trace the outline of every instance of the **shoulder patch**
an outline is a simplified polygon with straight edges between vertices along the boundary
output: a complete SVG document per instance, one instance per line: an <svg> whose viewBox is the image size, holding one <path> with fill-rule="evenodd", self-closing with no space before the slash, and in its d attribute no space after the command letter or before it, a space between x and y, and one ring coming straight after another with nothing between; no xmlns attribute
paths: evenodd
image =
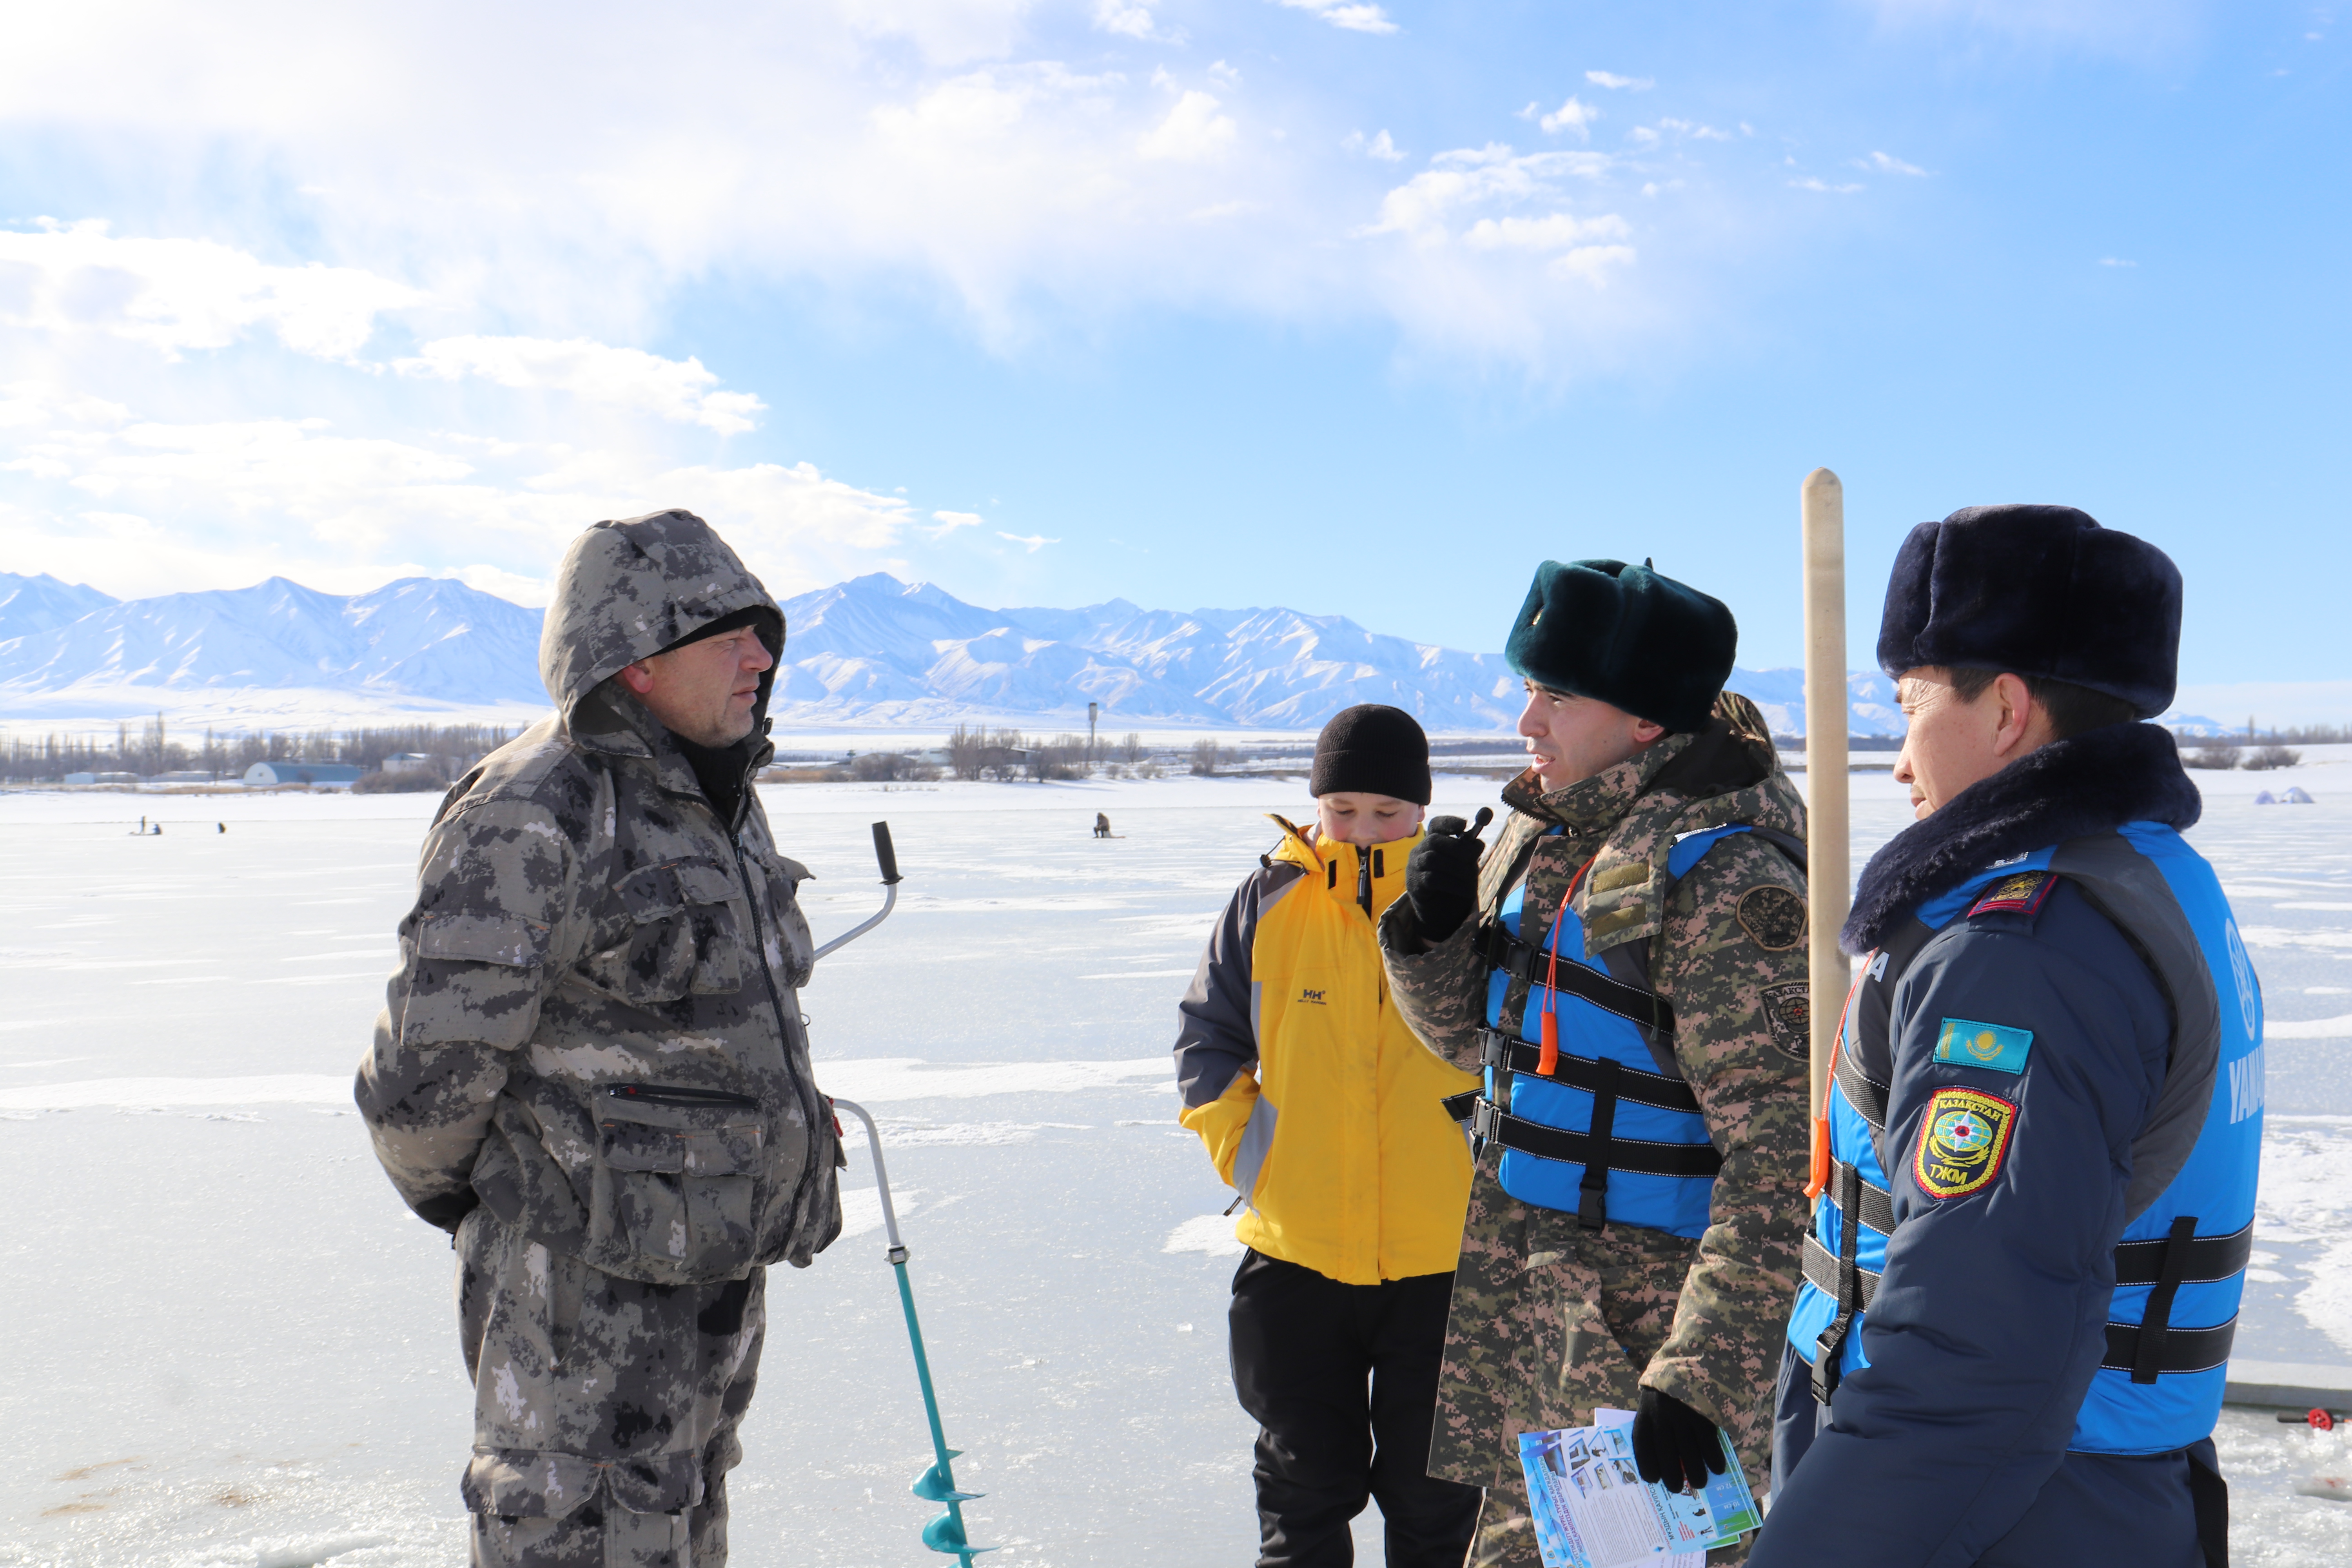
<svg viewBox="0 0 2352 1568"><path fill-rule="evenodd" d="M1784 952L1794 948L1805 938L1806 907L1803 900L1787 888L1769 884L1749 889L1739 898L1735 910L1738 922L1749 938L1768 952Z"/></svg>
<svg viewBox="0 0 2352 1568"><path fill-rule="evenodd" d="M1969 1088L1946 1088L1933 1093L1924 1113L1912 1173L1924 1194L1939 1201L1969 1195L1990 1185L1999 1172L2015 1124L2019 1108L2012 1100Z"/></svg>
<svg viewBox="0 0 2352 1568"><path fill-rule="evenodd" d="M1968 911L1969 917L1994 913L2032 915L2036 913L2058 879L2053 873L2027 872L2006 878L1995 882Z"/></svg>
<svg viewBox="0 0 2352 1568"><path fill-rule="evenodd" d="M1937 1062L2022 1074L2033 1037L2032 1031L1948 1016L1942 1020L1933 1058Z"/></svg>
<svg viewBox="0 0 2352 1568"><path fill-rule="evenodd" d="M1784 1054L1800 1062L1810 1059L1810 983L1800 981L1763 987L1762 1005L1772 1040Z"/></svg>

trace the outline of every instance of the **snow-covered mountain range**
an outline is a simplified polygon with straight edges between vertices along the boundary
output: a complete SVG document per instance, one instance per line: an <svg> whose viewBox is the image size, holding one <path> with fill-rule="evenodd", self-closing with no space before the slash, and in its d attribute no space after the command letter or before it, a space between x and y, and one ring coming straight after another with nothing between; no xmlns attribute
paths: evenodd
<svg viewBox="0 0 2352 1568"><path fill-rule="evenodd" d="M1410 710L1433 732L1507 731L1518 710L1517 683L1498 654L1468 653L1370 632L1347 619L1275 608L1158 612L1118 600L1078 609L978 607L931 586L875 573L785 601L790 639L771 710L781 724L923 730L971 721L1058 728L1081 723L1091 700L1111 728L1312 730L1344 706L1376 700ZM498 715L509 720L546 706L535 654L542 614L446 579L405 578L367 594L340 598L276 577L246 590L196 592L124 601L51 578L0 574L0 720L112 719L165 711L183 722L269 725ZM1730 685L1759 700L1778 731L1803 732L1801 673L1792 669L1738 670ZM1897 734L1903 725L1885 677L1858 672L1849 679L1851 733Z"/></svg>

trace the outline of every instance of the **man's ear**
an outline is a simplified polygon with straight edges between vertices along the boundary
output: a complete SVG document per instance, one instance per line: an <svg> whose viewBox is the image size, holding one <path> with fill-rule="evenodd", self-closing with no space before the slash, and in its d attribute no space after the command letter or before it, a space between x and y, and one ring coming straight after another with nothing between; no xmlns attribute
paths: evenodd
<svg viewBox="0 0 2352 1568"><path fill-rule="evenodd" d="M1645 748L1664 735L1666 731L1664 726L1647 720L1637 719L1632 733L1632 739L1636 746Z"/></svg>
<svg viewBox="0 0 2352 1568"><path fill-rule="evenodd" d="M2024 680L2011 672L2003 672L1997 677L1992 690L1998 700L1997 724L1993 738L1995 755L2004 757L2022 752L2038 711Z"/></svg>
<svg viewBox="0 0 2352 1568"><path fill-rule="evenodd" d="M654 676L643 661L625 666L618 673L625 686L635 694L641 697L650 692L656 683Z"/></svg>

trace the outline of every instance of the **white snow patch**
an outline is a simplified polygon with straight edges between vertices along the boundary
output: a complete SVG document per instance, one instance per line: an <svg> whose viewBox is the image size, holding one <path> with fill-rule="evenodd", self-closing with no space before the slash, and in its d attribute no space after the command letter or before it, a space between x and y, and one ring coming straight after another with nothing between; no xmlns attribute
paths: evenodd
<svg viewBox="0 0 2352 1568"><path fill-rule="evenodd" d="M1197 966L1188 966L1181 968L1134 971L1085 974L1076 977L1087 981L1120 980L1152 978L1190 977L1197 973Z"/></svg>
<svg viewBox="0 0 2352 1568"><path fill-rule="evenodd" d="M1171 1070L1169 1058L1163 1055L1122 1060L1002 1063L933 1063L916 1058L891 1058L820 1061L814 1068L823 1092L861 1103L942 1098L961 1099L994 1094L1056 1092L1164 1086L1173 1091L1163 1077ZM1160 1080L1150 1086L1138 1080Z"/></svg>
<svg viewBox="0 0 2352 1568"><path fill-rule="evenodd" d="M844 1224L839 1237L848 1237L881 1228L883 1221L878 1188L845 1190L840 1194ZM893 1195L894 1211L901 1223L921 1207L920 1197L922 1188L894 1189Z"/></svg>
<svg viewBox="0 0 2352 1568"><path fill-rule="evenodd" d="M1212 1258L1240 1257L1246 1249L1234 1233L1233 1221L1224 1215L1205 1215L1184 1220L1170 1233L1161 1249L1165 1253L1200 1252Z"/></svg>
<svg viewBox="0 0 2352 1568"><path fill-rule="evenodd" d="M2352 1037L2352 1014L2320 1019L2287 1022L2265 1018L2263 1022L2263 1036L2269 1039L2289 1038L2294 1039Z"/></svg>
<svg viewBox="0 0 2352 1568"><path fill-rule="evenodd" d="M149 1109L288 1103L349 1103L352 1082L347 1075L286 1074L217 1078L126 1078L77 1081L0 1091L0 1110L66 1110L97 1108Z"/></svg>

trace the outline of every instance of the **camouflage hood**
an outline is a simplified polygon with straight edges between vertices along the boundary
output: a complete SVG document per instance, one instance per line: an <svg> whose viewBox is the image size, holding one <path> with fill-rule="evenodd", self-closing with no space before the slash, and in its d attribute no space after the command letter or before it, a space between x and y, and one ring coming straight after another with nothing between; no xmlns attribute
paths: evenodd
<svg viewBox="0 0 2352 1568"><path fill-rule="evenodd" d="M786 627L777 602L714 530L699 517L680 509L594 523L573 540L557 572L554 597L544 620L539 655L542 679L567 727L577 731L584 700L625 667L656 653L717 619L751 608L774 616L770 651L780 658ZM756 713L764 716L773 669L762 678Z"/></svg>

